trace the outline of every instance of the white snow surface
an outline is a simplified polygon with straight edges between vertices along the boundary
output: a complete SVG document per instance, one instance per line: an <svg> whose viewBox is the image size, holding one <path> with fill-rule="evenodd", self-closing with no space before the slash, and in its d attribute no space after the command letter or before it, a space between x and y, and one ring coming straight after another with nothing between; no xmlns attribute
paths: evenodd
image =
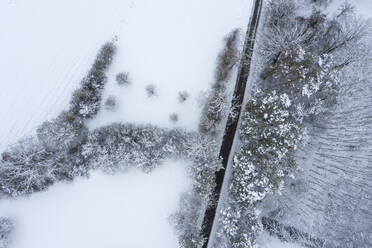
<svg viewBox="0 0 372 248"><path fill-rule="evenodd" d="M71 184L60 183L52 187L46 192L34 194L29 198L24 198L13 200L0 201L0 216L6 216L16 221L16 228L13 235L13 244L8 248L79 248L83 247L90 248L100 248L104 247L111 248L119 247L142 248L173 248L178 247L176 235L168 220L169 216L177 210L180 194L190 188L190 183L186 173L186 163L182 161L168 161L161 167L156 169L151 174L145 174L137 170L131 170L127 173L111 176L98 173L94 174L88 179L78 179Z"/></svg>
<svg viewBox="0 0 372 248"><path fill-rule="evenodd" d="M109 81L104 96L114 95L118 97L119 108L113 113L102 109L97 118L90 123L91 128L97 127L116 121L140 123L150 123L166 127L174 126L168 117L172 113L179 113L178 125L188 129L196 129L199 118L198 97L212 83L216 57L222 46L222 38L234 28L245 28L248 22L251 0L69 0L60 1L40 0L1 0L0 5L0 70L1 74L0 87L0 151L8 144L14 142L23 136L32 134L40 123L57 116L62 110L67 108L72 91L77 88L81 79L87 72L100 46L117 36L118 53L109 72ZM129 72L132 83L129 87L117 87L114 78L117 72ZM148 100L144 89L147 84L156 84L158 96ZM177 100L177 92L187 90L191 97L181 105Z"/></svg>
<svg viewBox="0 0 372 248"><path fill-rule="evenodd" d="M269 235L269 234L265 232L259 237L258 242L260 248L304 248L304 247L297 244L284 242L281 241L277 238Z"/></svg>
<svg viewBox="0 0 372 248"><path fill-rule="evenodd" d="M370 0L353 0L351 1L349 0L349 2L356 6L356 12L360 14L367 18L372 18L372 1Z"/></svg>
<svg viewBox="0 0 372 248"><path fill-rule="evenodd" d="M372 1L370 0L348 0L347 2L352 4L355 8L355 12L359 15L360 15L364 18L372 18ZM340 6L341 5L345 3L345 1L333 1L328 8L329 13L333 13L334 14L339 12Z"/></svg>
<svg viewBox="0 0 372 248"><path fill-rule="evenodd" d="M114 9L119 8L119 4L105 4L109 1L75 0L58 1L40 0L16 0L12 1L2 0L0 4L0 72L1 76L0 83L0 150L6 145L17 140L21 137L32 133L41 122L57 116L62 110L67 108L72 91L77 88L80 80L87 72L99 48L104 42L112 37L115 21L118 17L118 13ZM107 16L108 11L113 13ZM106 13L105 17L100 14Z"/></svg>

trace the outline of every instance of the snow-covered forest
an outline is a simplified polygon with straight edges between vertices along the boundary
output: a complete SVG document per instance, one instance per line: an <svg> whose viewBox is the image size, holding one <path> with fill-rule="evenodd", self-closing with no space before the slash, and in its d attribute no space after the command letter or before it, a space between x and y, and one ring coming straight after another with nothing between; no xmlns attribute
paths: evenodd
<svg viewBox="0 0 372 248"><path fill-rule="evenodd" d="M367 1L315 0L240 0L198 1L144 0L106 1L70 0L60 3L43 0L11 0L0 3L0 35L6 37L0 44L0 66L4 76L1 82L0 181L0 248L100 247L161 248L281 248L286 247L337 248L372 247L372 25L365 10L372 7ZM66 14L71 8L71 19L65 22ZM228 151L224 151L226 140L231 146ZM239 87L243 77L244 88Z"/></svg>
<svg viewBox="0 0 372 248"><path fill-rule="evenodd" d="M282 0L266 2L256 54L257 72L251 77L253 88L241 117L240 146L233 159L233 174L230 180L226 199L220 214L216 247L248 247L259 246L258 238L264 230L286 242L294 242L307 247L368 247L372 245L371 193L370 188L372 147L370 143L371 93L371 29L370 22L360 17L351 3L331 1L295 1Z"/></svg>

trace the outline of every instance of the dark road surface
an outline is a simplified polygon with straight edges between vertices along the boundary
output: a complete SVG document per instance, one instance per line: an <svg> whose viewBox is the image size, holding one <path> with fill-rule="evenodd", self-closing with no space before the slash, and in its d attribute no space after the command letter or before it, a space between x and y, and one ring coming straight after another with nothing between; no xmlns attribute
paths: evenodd
<svg viewBox="0 0 372 248"><path fill-rule="evenodd" d="M213 192L215 199L214 203L206 210L203 221L202 234L206 241L202 248L207 248L208 246L214 221L222 187L229 158L233 143L239 120L239 116L229 115L226 125L219 155L222 158L223 168L216 172L216 186ZM255 41L256 33L261 13L262 4L262 0L255 0L254 8L248 27L245 39L242 58L238 73L237 79L233 95L232 105L234 110L240 115L247 82L251 67L251 62Z"/></svg>

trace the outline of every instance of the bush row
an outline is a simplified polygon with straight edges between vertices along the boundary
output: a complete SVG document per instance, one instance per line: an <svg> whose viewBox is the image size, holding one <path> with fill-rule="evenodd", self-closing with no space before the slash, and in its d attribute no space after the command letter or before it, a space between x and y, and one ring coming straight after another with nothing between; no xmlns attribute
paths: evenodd
<svg viewBox="0 0 372 248"><path fill-rule="evenodd" d="M111 64L116 50L116 48L113 42L107 42L100 50L92 66L86 77L81 81L81 87L73 93L72 99L70 103L70 110L74 116L83 119L91 118L96 115L100 107L101 100L102 96L102 91L107 80L106 71Z"/></svg>
<svg viewBox="0 0 372 248"><path fill-rule="evenodd" d="M9 244L10 246L10 242L9 238L10 234L14 228L14 225L9 219L3 218L0 217L0 248L4 248L8 247Z"/></svg>
<svg viewBox="0 0 372 248"><path fill-rule="evenodd" d="M227 117L229 105L229 100L227 88L234 66L238 63L238 52L239 30L233 30L225 39L225 46L218 56L214 79L212 86L203 108L201 118L199 125L199 131L204 134L209 134L213 136L219 135L221 132L223 122Z"/></svg>

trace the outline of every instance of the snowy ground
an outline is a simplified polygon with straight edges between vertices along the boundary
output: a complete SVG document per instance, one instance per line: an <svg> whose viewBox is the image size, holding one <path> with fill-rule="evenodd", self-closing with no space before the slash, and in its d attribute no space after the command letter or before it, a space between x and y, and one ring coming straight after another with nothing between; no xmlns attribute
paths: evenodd
<svg viewBox="0 0 372 248"><path fill-rule="evenodd" d="M54 117L62 110L66 108L72 92L89 68L99 47L106 41L118 36L118 54L110 71L110 81L105 95L117 95L120 106L115 114L102 111L99 116L90 126L94 127L120 120L139 123L149 122L163 126L172 126L168 116L175 111L179 114L179 125L191 129L196 129L199 116L197 101L199 94L206 89L213 79L214 62L222 43L222 38L234 28L245 28L248 22L251 0L156 0L109 0L105 1L93 0L71 0L59 1L37 0L2 0L0 4L0 69L1 73L0 110L0 149L23 136L32 133L41 122ZM129 71L132 85L126 88L116 87L114 79L116 72ZM147 99L144 88L148 84L155 84L158 89L158 96L153 99ZM192 97L182 105L177 102L177 92L187 90Z"/></svg>
<svg viewBox="0 0 372 248"><path fill-rule="evenodd" d="M258 243L260 246L260 248L303 248L303 247L297 244L291 243L286 243L282 242L277 238L271 236L267 233L263 233L259 238Z"/></svg>
<svg viewBox="0 0 372 248"><path fill-rule="evenodd" d="M61 111L66 108L73 90L78 87L78 83L88 70L100 46L113 35L109 30L110 26L102 24L115 24L115 12L111 15L106 17L100 16L98 11L112 11L116 6L105 5L106 1L98 1L82 0L78 1L18 0L11 1L3 0L0 4L0 63L1 79L0 84L1 88L0 95L0 149L10 142L14 142L22 136L30 134L41 122L54 117Z"/></svg>
<svg viewBox="0 0 372 248"><path fill-rule="evenodd" d="M370 0L350 0L346 2L348 2L352 4L355 8L355 11L364 18L372 18L372 1ZM328 12L331 13L338 13L336 12L340 9L340 5L345 3L345 1L333 1L329 7L328 5Z"/></svg>
<svg viewBox="0 0 372 248"><path fill-rule="evenodd" d="M354 0L352 1L348 1L352 4L356 6L356 11L360 14L367 18L372 18L372 1L370 0Z"/></svg>
<svg viewBox="0 0 372 248"><path fill-rule="evenodd" d="M177 248L177 237L168 222L168 217L177 210L180 194L188 189L190 183L186 175L186 167L184 162L169 161L149 175L136 170L132 170L124 174L110 176L96 173L89 179L79 179L70 184L59 184L54 186L46 192L35 194L29 198L0 202L0 212L2 216L10 217L16 220L16 227L14 235L14 243L9 248L72 248L87 247L92 248L113 247L146 248L150 247L167 248Z"/></svg>

